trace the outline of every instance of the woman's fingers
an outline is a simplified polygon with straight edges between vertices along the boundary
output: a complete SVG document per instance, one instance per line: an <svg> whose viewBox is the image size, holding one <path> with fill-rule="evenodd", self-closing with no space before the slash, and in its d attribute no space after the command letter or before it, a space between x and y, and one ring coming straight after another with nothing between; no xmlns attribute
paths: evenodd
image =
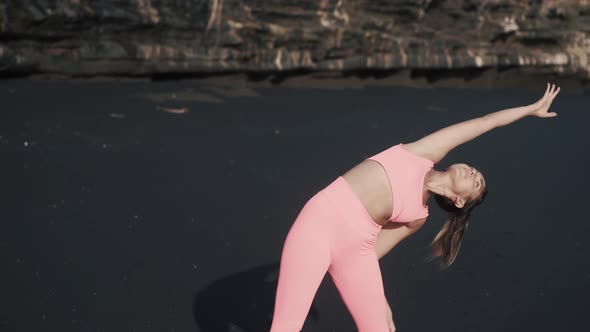
<svg viewBox="0 0 590 332"><path fill-rule="evenodd" d="M548 82L548 91L546 91L546 94L543 99L550 104L560 91L560 87L557 87L557 90L555 84L551 84L550 86Z"/></svg>
<svg viewBox="0 0 590 332"><path fill-rule="evenodd" d="M390 332L396 332L396 329L395 325L391 324L388 324L388 329L389 327Z"/></svg>
<svg viewBox="0 0 590 332"><path fill-rule="evenodd" d="M548 95L550 97L554 94L555 88L555 84L551 84L550 87L550 89Z"/></svg>
<svg viewBox="0 0 590 332"><path fill-rule="evenodd" d="M550 100L553 93L554 86L553 86L549 83L547 83L547 85L546 90L543 96L536 105L541 106L543 105L548 101L546 100Z"/></svg>
<svg viewBox="0 0 590 332"><path fill-rule="evenodd" d="M542 115L544 116L541 117L547 118L551 118L557 116L557 113L553 112L548 112Z"/></svg>
<svg viewBox="0 0 590 332"><path fill-rule="evenodd" d="M556 86L555 84L547 83L546 91L543 97L535 103L533 104L533 108L530 114L536 116L545 118L546 117L554 117L558 114L554 112L548 112L554 99L560 92L560 87Z"/></svg>
<svg viewBox="0 0 590 332"><path fill-rule="evenodd" d="M552 89L552 93L551 91L548 101L549 102L548 106L550 106L550 105L555 97L556 97L560 90L560 89L558 86L557 89Z"/></svg>

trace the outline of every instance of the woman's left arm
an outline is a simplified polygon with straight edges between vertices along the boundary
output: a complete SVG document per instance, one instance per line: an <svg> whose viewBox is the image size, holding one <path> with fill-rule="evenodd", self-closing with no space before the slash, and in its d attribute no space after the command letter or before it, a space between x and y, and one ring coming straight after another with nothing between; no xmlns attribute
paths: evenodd
<svg viewBox="0 0 590 332"><path fill-rule="evenodd" d="M405 147L412 152L430 159L436 163L443 159L452 149L481 135L495 128L507 125L529 115L545 118L558 116L555 112L547 112L550 107L553 100L560 90L560 88L555 89L555 85L549 85L549 82L547 88L543 97L533 104L525 106L506 109L491 113L481 117L455 124L439 130L413 143L405 144Z"/></svg>
<svg viewBox="0 0 590 332"><path fill-rule="evenodd" d="M427 218L421 218L408 223L390 222L385 225L380 231L377 237L377 240L374 249L377 255L378 259L380 259L384 256L401 241L414 233L423 226Z"/></svg>

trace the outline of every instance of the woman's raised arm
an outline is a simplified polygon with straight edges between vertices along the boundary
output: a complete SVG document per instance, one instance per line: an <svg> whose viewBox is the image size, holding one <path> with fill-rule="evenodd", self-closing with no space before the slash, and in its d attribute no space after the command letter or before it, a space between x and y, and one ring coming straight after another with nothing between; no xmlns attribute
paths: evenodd
<svg viewBox="0 0 590 332"><path fill-rule="evenodd" d="M557 116L556 112L548 112L552 102L559 92L560 88L548 83L544 96L536 102L530 105L501 110L481 117L461 122L441 129L417 141L403 145L410 151L431 160L436 163L443 159L452 149L481 135L495 128L507 125L528 115L531 115L544 118Z"/></svg>

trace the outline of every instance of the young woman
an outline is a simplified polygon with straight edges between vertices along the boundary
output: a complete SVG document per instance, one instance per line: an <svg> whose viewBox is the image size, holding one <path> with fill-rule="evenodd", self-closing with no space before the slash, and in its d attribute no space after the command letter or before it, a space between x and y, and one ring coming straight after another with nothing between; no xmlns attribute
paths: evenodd
<svg viewBox="0 0 590 332"><path fill-rule="evenodd" d="M487 193L486 181L478 170L465 164L453 164L444 171L433 170L433 165L443 159L452 149L497 127L504 126L529 115L544 118L558 116L553 112L547 112L560 89L548 84L544 96L534 104L502 110L446 127L412 143L395 145L358 164L311 198L303 207L287 235L282 254L271 332L301 331L314 296L326 272L329 272L360 332L384 332L395 331L391 310L385 297L378 261L398 243L418 230L425 222L428 215L427 201L433 194L440 207L449 212L450 217L432 242L433 254L445 268L451 265L456 257L472 210L483 201Z"/></svg>

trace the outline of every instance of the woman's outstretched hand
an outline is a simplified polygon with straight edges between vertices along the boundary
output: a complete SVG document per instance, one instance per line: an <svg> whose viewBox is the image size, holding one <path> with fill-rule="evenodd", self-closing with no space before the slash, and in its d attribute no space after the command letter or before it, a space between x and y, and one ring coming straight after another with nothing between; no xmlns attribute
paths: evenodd
<svg viewBox="0 0 590 332"><path fill-rule="evenodd" d="M549 109L554 99L560 91L560 88L555 89L555 85L547 83L547 88L543 97L533 104L531 106L531 112L528 114L542 118L553 117L557 116L557 113L553 112L548 112Z"/></svg>

